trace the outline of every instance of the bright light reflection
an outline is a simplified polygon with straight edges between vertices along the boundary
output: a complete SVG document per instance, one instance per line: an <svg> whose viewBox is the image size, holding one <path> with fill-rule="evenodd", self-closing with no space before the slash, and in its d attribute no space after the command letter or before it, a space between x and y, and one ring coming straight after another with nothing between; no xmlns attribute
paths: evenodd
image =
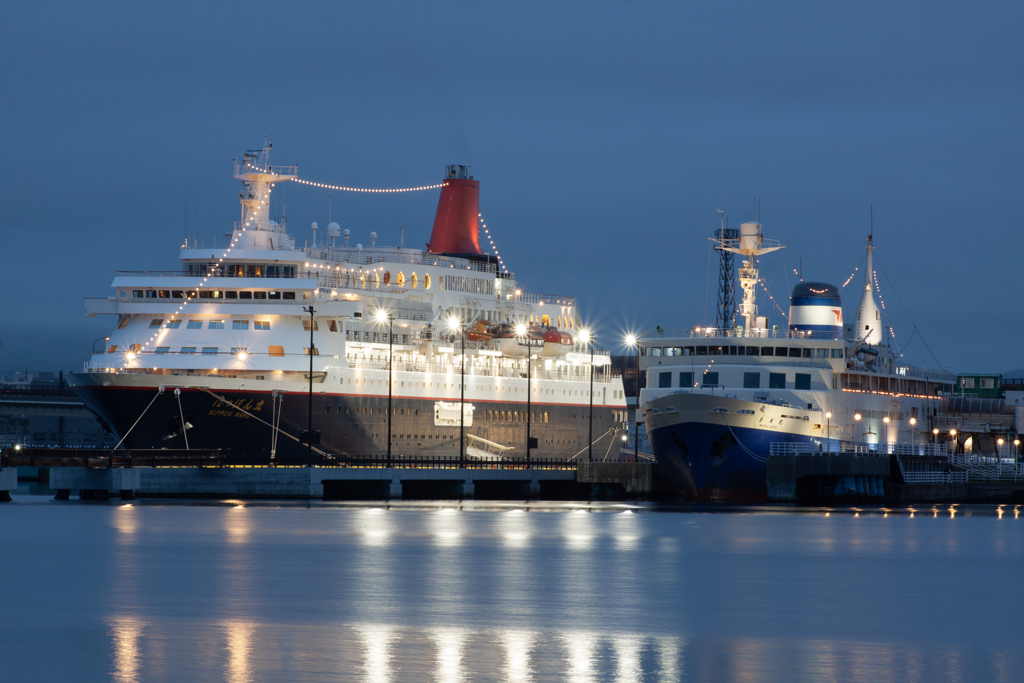
<svg viewBox="0 0 1024 683"><path fill-rule="evenodd" d="M506 652L505 681L529 681L533 675L530 668L530 653L535 635L528 632L516 632L505 632L503 636Z"/></svg>
<svg viewBox="0 0 1024 683"><path fill-rule="evenodd" d="M596 679L595 662L597 643L597 639L594 634L583 632L564 633L561 637L568 655L568 663L569 667L567 680L573 683L589 683Z"/></svg>
<svg viewBox="0 0 1024 683"><path fill-rule="evenodd" d="M242 505L237 505L230 509L232 514L223 516L224 529L227 533L229 542L233 544L241 544L247 541L251 528L251 512Z"/></svg>
<svg viewBox="0 0 1024 683"><path fill-rule="evenodd" d="M437 665L434 677L438 683L460 683L465 679L462 663L464 646L466 635L464 631L457 629L440 629L434 631L431 635L437 649Z"/></svg>
<svg viewBox="0 0 1024 683"><path fill-rule="evenodd" d="M620 634L613 639L617 672L616 681L627 683L632 683L640 681L642 676L640 661L641 641L635 636Z"/></svg>
<svg viewBox="0 0 1024 683"><path fill-rule="evenodd" d="M252 652L253 626L248 623L236 621L229 621L224 624L227 640L228 660L226 664L226 678L233 683L247 683L253 680L253 675L250 660Z"/></svg>
<svg viewBox="0 0 1024 683"><path fill-rule="evenodd" d="M576 550L584 550L588 549L592 546L594 538L593 529L593 521L591 516L580 510L583 514L573 514L563 518L564 534L569 548Z"/></svg>
<svg viewBox="0 0 1024 683"><path fill-rule="evenodd" d="M377 509L364 510L367 516L358 520L362 542L364 545L377 547L388 545L391 530L389 518L382 515L383 510Z"/></svg>
<svg viewBox="0 0 1024 683"><path fill-rule="evenodd" d="M113 680L119 683L136 683L139 679L140 656L138 642L141 636L144 623L132 617L117 617L109 621L113 643L114 655L114 663Z"/></svg>
<svg viewBox="0 0 1024 683"><path fill-rule="evenodd" d="M366 625L356 627L363 645L365 680L371 683L388 683L391 679L391 646L395 636L393 629L387 626L379 625Z"/></svg>
<svg viewBox="0 0 1024 683"><path fill-rule="evenodd" d="M450 547L458 545L462 535L462 521L458 515L455 515L455 510L450 509L440 510L437 514L431 516L431 525L433 528L434 541L436 545L444 547Z"/></svg>
<svg viewBox="0 0 1024 683"><path fill-rule="evenodd" d="M683 644L678 638L670 636L657 638L657 650L660 673L659 680L663 683L675 683L681 679L680 671L678 665Z"/></svg>
<svg viewBox="0 0 1024 683"><path fill-rule="evenodd" d="M138 531L138 525L137 516L130 504L119 506L112 517L113 524L118 531L126 535L133 535Z"/></svg>

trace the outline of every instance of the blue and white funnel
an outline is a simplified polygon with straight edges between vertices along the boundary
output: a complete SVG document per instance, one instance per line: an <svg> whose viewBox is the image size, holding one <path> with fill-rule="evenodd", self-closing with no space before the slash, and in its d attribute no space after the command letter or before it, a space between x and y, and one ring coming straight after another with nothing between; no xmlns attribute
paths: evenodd
<svg viewBox="0 0 1024 683"><path fill-rule="evenodd" d="M837 287L827 283L800 282L794 289L791 296L789 315L789 332L796 337L805 336L810 338L842 340L843 328L841 298Z"/></svg>

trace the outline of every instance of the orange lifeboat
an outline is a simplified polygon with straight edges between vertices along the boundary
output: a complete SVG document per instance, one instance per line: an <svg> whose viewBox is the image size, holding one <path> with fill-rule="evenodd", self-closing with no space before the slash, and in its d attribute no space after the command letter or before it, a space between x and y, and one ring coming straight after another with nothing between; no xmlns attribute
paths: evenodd
<svg viewBox="0 0 1024 683"><path fill-rule="evenodd" d="M470 341L489 341L494 337L488 329L489 321L479 321L466 331L466 339Z"/></svg>
<svg viewBox="0 0 1024 683"><path fill-rule="evenodd" d="M572 337L569 333L561 331L552 326L547 328L543 336L544 346L539 355L547 357L560 357L571 351L573 341Z"/></svg>

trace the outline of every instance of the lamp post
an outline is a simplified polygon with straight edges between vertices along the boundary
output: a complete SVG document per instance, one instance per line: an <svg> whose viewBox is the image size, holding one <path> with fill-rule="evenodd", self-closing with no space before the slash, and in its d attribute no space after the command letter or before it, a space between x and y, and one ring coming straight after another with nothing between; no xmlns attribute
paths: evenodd
<svg viewBox="0 0 1024 683"><path fill-rule="evenodd" d="M640 351L639 340L636 335L630 334L625 337L625 344L629 347L636 346L636 406L634 416L634 462L638 462L638 422L640 407L639 398L640 400Z"/></svg>
<svg viewBox="0 0 1024 683"><path fill-rule="evenodd" d="M585 343L589 343L590 347L590 378L589 401L589 416L588 439L588 461L592 461L593 427L593 388L594 366L594 337L589 329L585 328L580 331L580 339Z"/></svg>
<svg viewBox="0 0 1024 683"><path fill-rule="evenodd" d="M912 429L912 445L916 448L916 425L917 421L915 417L911 417L909 421Z"/></svg>
<svg viewBox="0 0 1024 683"><path fill-rule="evenodd" d="M937 437L939 433L939 429L934 427L932 431L933 435L933 442L936 446L937 444Z"/></svg>
<svg viewBox="0 0 1024 683"><path fill-rule="evenodd" d="M861 413L855 413L854 417L855 421L856 428L857 428L855 436L855 445L860 431L859 425L862 418Z"/></svg>
<svg viewBox="0 0 1024 683"><path fill-rule="evenodd" d="M464 444L464 422L465 408L464 404L465 368L465 360L466 345L465 332L466 327L455 315L448 318L448 327L453 332L462 330L462 357L460 387L460 449L459 468L465 468Z"/></svg>
<svg viewBox="0 0 1024 683"><path fill-rule="evenodd" d="M92 351L94 355L96 353L95 348L95 343L101 340L109 341L109 337L102 337L95 340L92 345ZM105 343L104 347L105 367L108 361L108 356L109 348Z"/></svg>
<svg viewBox="0 0 1024 683"><path fill-rule="evenodd" d="M827 435L826 446L828 452L830 452L831 430L830 425L830 421L832 416L831 412L826 412L827 425L828 437Z"/></svg>
<svg viewBox="0 0 1024 683"><path fill-rule="evenodd" d="M528 370L527 399L527 419L526 442L526 448L527 468L531 463L531 441L532 397L532 349L526 325L520 323L515 326L515 334L520 340L520 344L525 343L527 351Z"/></svg>
<svg viewBox="0 0 1024 683"><path fill-rule="evenodd" d="M393 315L385 309L379 309L377 313L377 322L382 323L387 322L389 326L389 332L388 339L389 343L388 366L388 393L387 416L387 467L392 467L392 416L393 410L392 406L393 386Z"/></svg>
<svg viewBox="0 0 1024 683"><path fill-rule="evenodd" d="M303 307L303 311L309 313L310 317L310 341L309 356L310 360L309 379L308 406L307 457L307 466L312 467L313 463L312 454L312 444L313 438L312 417L313 411L312 407L313 399L313 356L315 351L314 338L314 307L311 305L307 307Z"/></svg>

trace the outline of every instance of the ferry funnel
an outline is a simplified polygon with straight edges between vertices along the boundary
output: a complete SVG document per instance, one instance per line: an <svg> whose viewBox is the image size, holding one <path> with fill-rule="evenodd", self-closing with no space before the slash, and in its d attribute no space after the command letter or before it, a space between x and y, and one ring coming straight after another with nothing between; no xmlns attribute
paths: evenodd
<svg viewBox="0 0 1024 683"><path fill-rule="evenodd" d="M841 298L837 287L831 284L811 282L800 282L794 289L791 296L789 318L789 332L795 337L805 337L822 339L841 340L843 331Z"/></svg>
<svg viewBox="0 0 1024 683"><path fill-rule="evenodd" d="M430 240L427 244L428 254L468 255L479 256L483 254L479 244L478 230L479 206L479 181L474 180L470 174L471 167L462 165L448 165L438 204Z"/></svg>

